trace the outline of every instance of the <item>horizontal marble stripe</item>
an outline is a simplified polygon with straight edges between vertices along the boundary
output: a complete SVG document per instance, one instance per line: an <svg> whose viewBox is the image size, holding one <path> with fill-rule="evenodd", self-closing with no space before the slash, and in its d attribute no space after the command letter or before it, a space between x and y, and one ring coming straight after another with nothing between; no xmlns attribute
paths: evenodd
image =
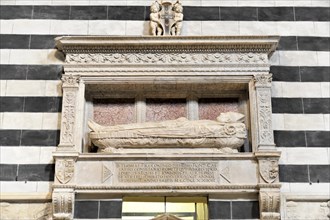
<svg viewBox="0 0 330 220"><path fill-rule="evenodd" d="M277 147L330 147L330 132L328 131L294 131L278 130L274 130L274 141Z"/></svg>
<svg viewBox="0 0 330 220"><path fill-rule="evenodd" d="M282 81L303 82L320 82L324 81L326 82L330 82L330 68L329 66L319 67L293 66L271 66L270 71L273 75L273 81Z"/></svg>
<svg viewBox="0 0 330 220"><path fill-rule="evenodd" d="M1 29L0 30L0 34L11 34L54 35L150 35L149 30L149 21L117 20L51 20L47 19L39 20L17 19L15 20L0 20ZM185 21L182 30L182 35L219 35L223 36L228 35L270 35L316 37L329 37L329 22L307 21L227 21Z"/></svg>
<svg viewBox="0 0 330 220"><path fill-rule="evenodd" d="M59 35L24 35L6 34L2 34L0 37L0 49L55 49L55 39ZM330 51L330 38L322 37L315 37L291 36L289 37L281 37L277 50L291 50L298 51L296 50L313 51Z"/></svg>
<svg viewBox="0 0 330 220"><path fill-rule="evenodd" d="M330 96L330 83L328 82L272 82L272 97L281 98L329 98Z"/></svg>
<svg viewBox="0 0 330 220"><path fill-rule="evenodd" d="M304 195L308 196L308 195L312 196L316 196L318 195L322 196L329 195L330 193L330 183L294 183L284 182L280 184L282 185L281 190L282 193L287 193L291 195Z"/></svg>
<svg viewBox="0 0 330 220"><path fill-rule="evenodd" d="M8 64L15 65L13 64L24 65L31 65L60 64L64 64L64 59L63 54L58 51L54 49L45 49L47 50L39 49L0 49L0 62L3 64ZM330 52L318 51L276 51L273 55L270 60L271 65L288 66L328 66L330 62L329 58Z"/></svg>
<svg viewBox="0 0 330 220"><path fill-rule="evenodd" d="M53 182L43 181L0 181L1 194L2 193L42 193L51 192L52 190L52 186Z"/></svg>
<svg viewBox="0 0 330 220"><path fill-rule="evenodd" d="M274 114L272 115L273 123L273 130L302 131L330 131L330 126L329 122L330 114Z"/></svg>
<svg viewBox="0 0 330 220"><path fill-rule="evenodd" d="M1 87L1 96L16 96L14 97L21 96L60 96L62 95L62 91L61 86L62 85L61 81L57 80L0 80Z"/></svg>
<svg viewBox="0 0 330 220"><path fill-rule="evenodd" d="M313 147L315 148L297 147L293 148L283 147L277 147L277 150L281 151L281 156L279 162L280 164L295 165L305 164L314 165L319 165L330 164L330 148L321 148Z"/></svg>
<svg viewBox="0 0 330 220"><path fill-rule="evenodd" d="M52 154L56 149L56 147L31 146L29 147L12 146L10 147L0 147L0 159L1 163L6 164L50 164L54 163L53 157Z"/></svg>
<svg viewBox="0 0 330 220"><path fill-rule="evenodd" d="M312 6L329 7L329 0L300 0L296 1L278 0L269 0L265 1L259 0L187 0L183 2L185 6L249 6L247 7L254 6L264 7L275 6L295 6L308 7ZM124 6L129 5L137 5L141 6L150 5L150 0L96 0L2 0L0 5L62 5L117 5L115 6L122 5Z"/></svg>
<svg viewBox="0 0 330 220"><path fill-rule="evenodd" d="M295 113L314 114L325 114L330 113L330 102L329 98L272 98L272 112L275 113Z"/></svg>
<svg viewBox="0 0 330 220"><path fill-rule="evenodd" d="M57 146L59 143L60 131L58 130L7 130L3 129L1 130L0 131L0 146L48 146L52 147L53 146Z"/></svg>
<svg viewBox="0 0 330 220"><path fill-rule="evenodd" d="M0 79L7 80L5 79L12 80L18 79L21 80L60 80L63 72L63 66L61 65L0 65Z"/></svg>
<svg viewBox="0 0 330 220"><path fill-rule="evenodd" d="M12 129L33 130L55 130L60 129L61 115L60 113L27 113L7 112L3 112L5 113L0 113L0 128L8 130Z"/></svg>
<svg viewBox="0 0 330 220"><path fill-rule="evenodd" d="M6 96L8 97L0 97L0 112L61 112L62 104L62 98L60 97L10 97Z"/></svg>
<svg viewBox="0 0 330 220"><path fill-rule="evenodd" d="M0 10L0 19L55 19L86 20L150 20L149 15L150 13L149 6L90 6L56 6L38 5L34 6L28 5L13 6L3 5ZM185 6L184 11L185 15L183 20L226 20L271 21L328 21L330 20L329 16L330 8L322 7L237 7L223 7L211 6L207 7Z"/></svg>
<svg viewBox="0 0 330 220"><path fill-rule="evenodd" d="M275 51L271 58L270 57L270 62L272 65L289 66L329 66L330 64L330 54L329 52L321 51Z"/></svg>
<svg viewBox="0 0 330 220"><path fill-rule="evenodd" d="M0 181L47 181L49 182L54 180L54 176L55 166L54 164L0 164Z"/></svg>
<svg viewBox="0 0 330 220"><path fill-rule="evenodd" d="M330 165L279 165L279 169L280 181L283 182L297 182L320 183L330 183Z"/></svg>

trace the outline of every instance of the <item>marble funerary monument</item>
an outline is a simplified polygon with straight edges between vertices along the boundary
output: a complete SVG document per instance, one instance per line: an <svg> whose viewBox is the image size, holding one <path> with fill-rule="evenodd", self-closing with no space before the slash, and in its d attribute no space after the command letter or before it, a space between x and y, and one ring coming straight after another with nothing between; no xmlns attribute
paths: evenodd
<svg viewBox="0 0 330 220"><path fill-rule="evenodd" d="M66 55L63 78L63 104L60 143L53 155L56 161L55 180L53 187L53 201L54 219L73 219L75 197L96 197L107 195L112 198L121 198L128 195L133 196L155 195L168 196L206 196L210 198L257 198L259 202L260 218L264 220L280 220L280 187L278 171L278 160L281 152L276 151L273 136L271 117L271 77L268 60L278 44L278 37L272 36L247 37L193 36L134 36L130 37L90 36L66 36L57 39L57 48ZM182 20L182 6L180 2L173 3L156 1L153 5L151 20L150 26L153 35L179 35L182 23L175 19ZM219 100L231 99L236 100L237 109L233 111L214 112L219 107L202 107L204 99ZM97 100L101 100L106 107L105 115L97 116ZM182 100L178 105L165 103L161 100ZM203 111L212 118L204 118ZM112 104L106 100L117 100ZM163 21L157 23L157 18ZM156 100L152 105L150 100ZM219 106L224 104L218 101Z"/></svg>

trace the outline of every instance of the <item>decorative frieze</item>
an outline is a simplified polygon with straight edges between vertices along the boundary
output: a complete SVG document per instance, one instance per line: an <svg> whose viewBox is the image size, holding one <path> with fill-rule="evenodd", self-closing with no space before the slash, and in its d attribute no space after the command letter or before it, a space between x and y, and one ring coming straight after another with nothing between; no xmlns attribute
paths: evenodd
<svg viewBox="0 0 330 220"><path fill-rule="evenodd" d="M329 220L330 216L330 200L326 201L327 200L314 200L314 201L309 197L311 196L305 196L307 197L303 200L290 200L286 202L285 207L285 219L288 220L295 220L299 219L310 220Z"/></svg>
<svg viewBox="0 0 330 220"><path fill-rule="evenodd" d="M261 53L198 53L194 52L188 53L156 53L158 52L150 53L127 53L122 53L79 53L81 54L71 53L67 54L66 59L66 63L73 64L125 64L129 65L136 64L266 64L268 61L267 54Z"/></svg>
<svg viewBox="0 0 330 220"><path fill-rule="evenodd" d="M74 201L74 191L71 189L55 189L53 192L52 198L53 202L53 219L64 220L69 220L73 219Z"/></svg>

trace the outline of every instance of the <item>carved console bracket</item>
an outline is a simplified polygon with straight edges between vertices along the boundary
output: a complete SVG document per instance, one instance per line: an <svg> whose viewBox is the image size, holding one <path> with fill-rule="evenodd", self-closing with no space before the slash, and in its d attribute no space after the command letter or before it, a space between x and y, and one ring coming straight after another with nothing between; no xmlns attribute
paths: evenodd
<svg viewBox="0 0 330 220"><path fill-rule="evenodd" d="M72 189L55 189L54 188L52 197L53 203L53 219L60 220L69 220L73 219L74 207L74 201L75 197L74 190Z"/></svg>
<svg viewBox="0 0 330 220"><path fill-rule="evenodd" d="M263 220L280 220L280 189L278 188L261 188L259 192L259 199L260 215L260 219Z"/></svg>

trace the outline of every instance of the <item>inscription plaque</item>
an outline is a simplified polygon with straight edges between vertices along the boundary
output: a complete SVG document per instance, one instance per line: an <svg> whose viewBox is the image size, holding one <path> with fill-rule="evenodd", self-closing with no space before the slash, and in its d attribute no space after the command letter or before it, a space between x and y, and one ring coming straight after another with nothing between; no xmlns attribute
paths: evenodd
<svg viewBox="0 0 330 220"><path fill-rule="evenodd" d="M177 162L169 161L167 162L117 162L116 165L118 173L118 182L123 183L188 183L216 183L218 178L217 162Z"/></svg>

